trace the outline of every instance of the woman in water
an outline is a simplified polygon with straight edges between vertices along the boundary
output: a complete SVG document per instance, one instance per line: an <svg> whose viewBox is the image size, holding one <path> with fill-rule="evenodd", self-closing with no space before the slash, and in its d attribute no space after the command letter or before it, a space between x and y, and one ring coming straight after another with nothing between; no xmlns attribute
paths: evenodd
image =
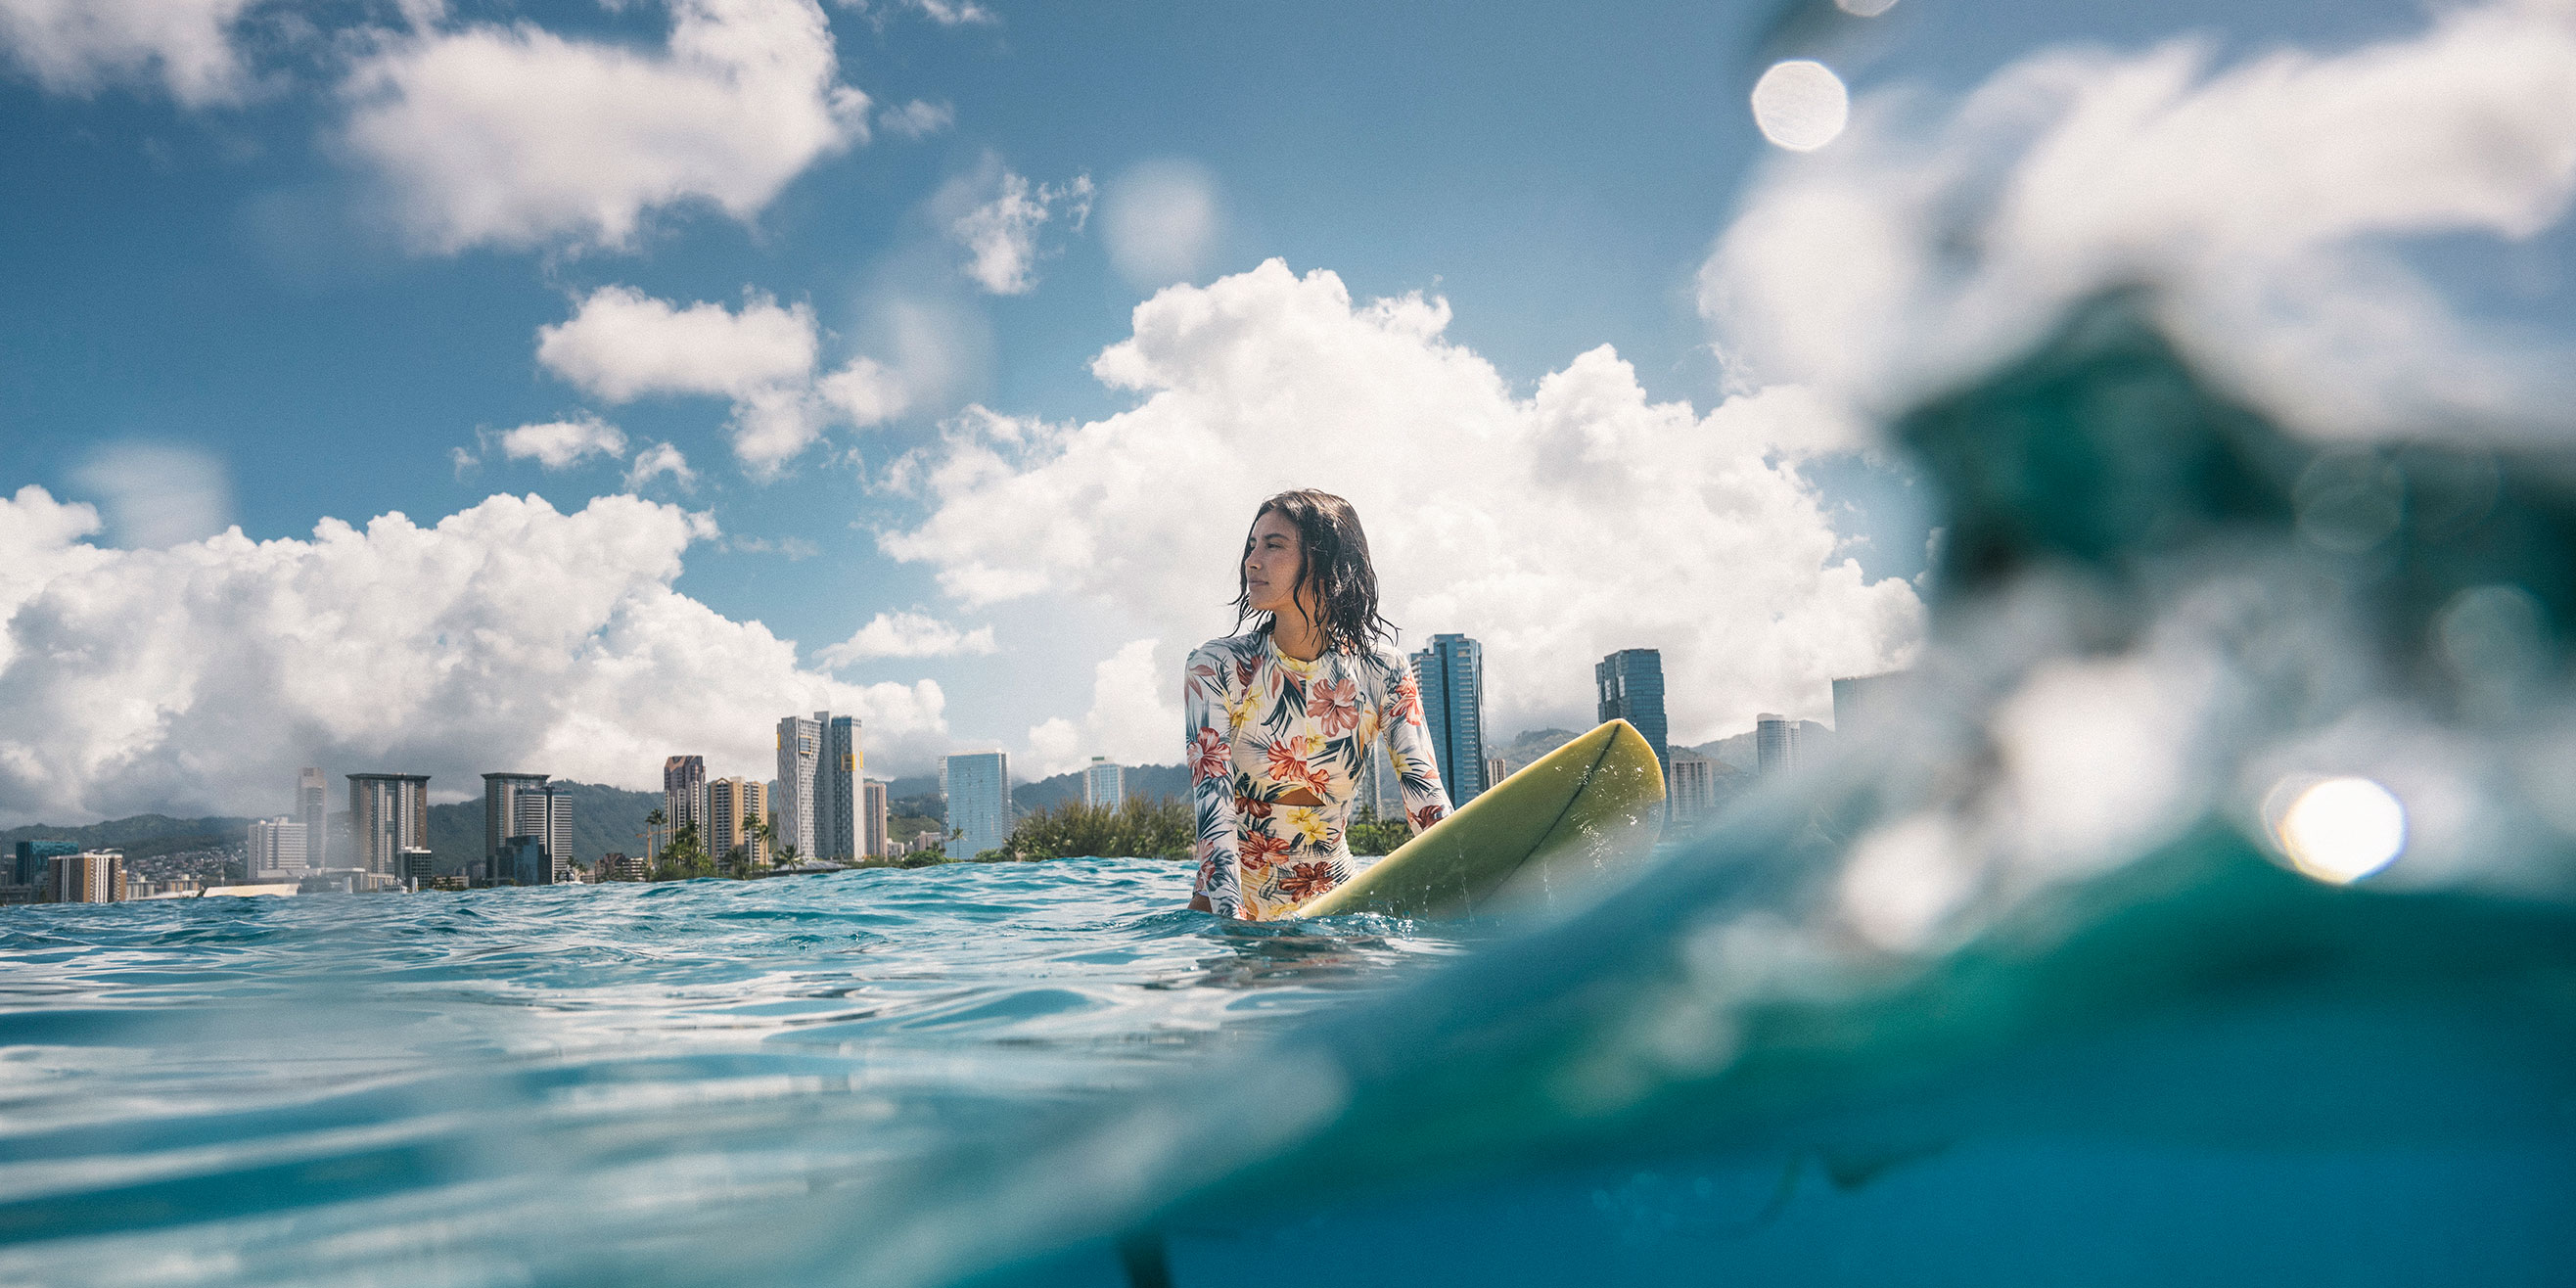
<svg viewBox="0 0 2576 1288"><path fill-rule="evenodd" d="M1257 512L1239 567L1238 629L1251 620L1251 631L1209 642L1188 658L1183 688L1200 868L1191 908L1255 921L1282 917L1346 880L1351 869L1344 837L1370 747L1383 735L1401 786L1407 820L1416 833L1451 810L1430 743L1415 678L1392 647L1394 627L1378 614L1378 588L1360 523L1349 502L1318 490L1301 490L1270 497Z"/></svg>

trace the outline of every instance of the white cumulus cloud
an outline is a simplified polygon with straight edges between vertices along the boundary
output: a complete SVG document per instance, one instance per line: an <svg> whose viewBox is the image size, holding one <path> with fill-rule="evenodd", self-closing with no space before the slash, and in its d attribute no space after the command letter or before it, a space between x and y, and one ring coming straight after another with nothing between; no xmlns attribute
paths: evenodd
<svg viewBox="0 0 2576 1288"><path fill-rule="evenodd" d="M998 651L990 625L966 631L921 611L881 612L846 640L821 651L817 660L834 670L865 661L890 658L921 658L974 654L989 655Z"/></svg>
<svg viewBox="0 0 2576 1288"><path fill-rule="evenodd" d="M623 459L627 444L626 435L616 427L594 417L583 416L568 420L522 425L499 434L499 442L506 456L512 459L536 459L546 470L564 470L592 457L604 455Z"/></svg>
<svg viewBox="0 0 2576 1288"><path fill-rule="evenodd" d="M694 394L743 397L762 389L805 380L817 358L819 342L813 312L804 303L783 307L766 294L749 293L738 311L707 301L679 307L626 286L601 287L581 300L572 319L538 328L537 358L543 366L576 387L614 403L650 394Z"/></svg>
<svg viewBox="0 0 2576 1288"><path fill-rule="evenodd" d="M1024 773L1030 778L1042 778L1082 768L1093 755L1128 764L1167 763L1177 757L1176 740L1183 721L1177 675L1168 673L1159 656L1159 641L1151 638L1132 641L1095 666L1091 706L1080 721L1054 716L1028 730L1030 753Z"/></svg>
<svg viewBox="0 0 2576 1288"><path fill-rule="evenodd" d="M820 334L811 308L802 303L783 307L767 294L748 290L738 311L710 301L676 305L628 287L608 285L579 300L573 318L538 328L537 357L543 367L586 393L617 403L649 395L721 396L731 400L731 437L736 456L755 478L773 478L836 422L864 428L900 416L916 396L910 375L861 355L830 371L819 371Z"/></svg>
<svg viewBox="0 0 2576 1288"><path fill-rule="evenodd" d="M840 81L831 27L815 0L672 0L672 31L665 51L567 39L525 22L391 36L357 62L342 90L351 106L345 144L388 183L393 211L423 247L448 252L483 244L518 247L562 242L624 248L650 212L684 203L707 203L738 220L749 220L814 162L867 140L870 100Z"/></svg>
<svg viewBox="0 0 2576 1288"><path fill-rule="evenodd" d="M2220 67L2207 43L2186 40L2132 56L2094 49L2045 51L2006 68L1956 104L1891 93L1864 98L1833 148L1773 165L1701 269L1699 301L1727 357L1753 378L1804 381L1880 406L1894 406L2030 343L2075 297L2132 280L2161 287L2171 321L2202 358L2301 424L2374 430L2460 412L2507 421L2566 420L2576 375L2563 360L2463 316L2403 260L2398 240L2450 232L2523 239L2564 219L2576 187L2576 8L2561 0L2521 0L2442 11L2417 35L2341 52L2280 51Z"/></svg>
<svg viewBox="0 0 2576 1288"><path fill-rule="evenodd" d="M107 551L81 539L96 528L96 514L27 487L0 508L0 706L14 716L0 732L0 819L62 821L145 812L259 814L281 809L299 765L432 774L433 794L467 796L484 770L512 767L637 788L654 786L664 755L702 753L716 772L766 774L778 717L823 708L860 715L872 755L896 766L927 765L944 743L943 697L936 683L852 685L798 666L795 645L754 622L734 622L673 589L687 547L714 534L706 518L628 496L602 497L567 515L536 497L495 496L427 527L391 513L360 527L326 519L308 540L249 541L237 531L165 550Z"/></svg>
<svg viewBox="0 0 2576 1288"><path fill-rule="evenodd" d="M964 273L986 291L996 294L1023 294L1035 288L1035 266L1042 253L1038 243L1039 229L1059 215L1077 232L1088 219L1094 188L1088 175L1079 175L1063 185L1033 185L1023 176L1003 169L997 176L960 182L989 187L991 195L949 221L950 236L969 252Z"/></svg>
<svg viewBox="0 0 2576 1288"><path fill-rule="evenodd" d="M49 92L89 94L108 84L157 83L179 102L192 107L239 101L250 88L250 78L234 39L234 27L257 0L0 0L0 48Z"/></svg>
<svg viewBox="0 0 2576 1288"><path fill-rule="evenodd" d="M1484 641L1495 728L1590 724L1593 660L1620 647L1663 649L1674 734L1687 742L1746 727L1760 710L1826 715L1832 678L1884 670L1905 660L1921 632L1921 603L1907 582L1868 579L1841 546L1798 462L1811 451L1858 437L1834 404L1789 387L1731 399L1708 411L1649 400L1628 365L1606 346L1581 355L1521 398L1487 361L1444 338L1448 306L1415 295L1354 305L1337 276L1320 270L1299 278L1277 260L1204 287L1171 286L1135 309L1134 334L1094 360L1100 379L1141 395L1138 407L1088 424L1054 425L985 413L962 416L902 474L931 506L920 525L881 538L889 554L933 565L944 591L967 605L1044 595L1111 606L1154 633L1143 675L1176 676L1183 649L1229 630L1239 547L1259 499L1281 489L1311 485L1349 497L1365 520L1389 614L1417 647L1433 632L1462 631ZM1128 747L1104 724L1095 753L1168 759L1170 747Z"/></svg>
<svg viewBox="0 0 2576 1288"><path fill-rule="evenodd" d="M624 485L628 491L638 491L657 478L668 477L684 491L693 489L697 476L680 450L668 442L661 442L639 451L635 456L625 476Z"/></svg>

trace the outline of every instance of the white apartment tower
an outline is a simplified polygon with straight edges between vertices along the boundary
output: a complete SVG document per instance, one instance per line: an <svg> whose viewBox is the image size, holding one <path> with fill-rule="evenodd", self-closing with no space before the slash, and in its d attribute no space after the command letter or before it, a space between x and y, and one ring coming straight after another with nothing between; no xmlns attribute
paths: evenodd
<svg viewBox="0 0 2576 1288"><path fill-rule="evenodd" d="M773 807L776 812L776 841L781 849L792 845L801 858L811 858L819 854L820 792L824 785L821 771L824 752L823 741L828 712L818 712L814 718L791 716L780 719L777 728L777 776Z"/></svg>
<svg viewBox="0 0 2576 1288"><path fill-rule="evenodd" d="M245 880L256 880L262 872L300 873L309 868L309 835L306 824L281 816L273 820L254 820L247 829L247 854Z"/></svg>
<svg viewBox="0 0 2576 1288"><path fill-rule="evenodd" d="M1125 795L1124 788L1123 767L1096 755L1083 772L1083 794L1086 807L1098 809L1119 807L1123 803Z"/></svg>

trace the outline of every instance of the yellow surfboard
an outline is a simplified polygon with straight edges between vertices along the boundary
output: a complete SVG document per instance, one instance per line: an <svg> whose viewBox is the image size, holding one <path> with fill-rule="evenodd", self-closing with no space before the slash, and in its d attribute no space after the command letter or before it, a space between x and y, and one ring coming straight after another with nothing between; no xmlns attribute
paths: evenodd
<svg viewBox="0 0 2576 1288"><path fill-rule="evenodd" d="M1614 720L1574 739L1505 779L1349 881L1299 908L1296 916L1315 917L1366 912L1417 918L1449 918L1536 904L1643 860L1659 836L1665 793L1663 775L1649 743L1625 720Z"/></svg>

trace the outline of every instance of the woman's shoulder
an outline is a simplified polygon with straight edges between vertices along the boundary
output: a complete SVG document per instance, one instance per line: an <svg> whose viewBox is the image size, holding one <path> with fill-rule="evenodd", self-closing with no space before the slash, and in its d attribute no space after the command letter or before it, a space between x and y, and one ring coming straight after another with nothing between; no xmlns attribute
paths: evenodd
<svg viewBox="0 0 2576 1288"><path fill-rule="evenodd" d="M1206 642L1191 652L1187 664L1191 669L1203 665L1238 664L1246 660L1258 658L1263 651L1262 636L1257 632L1250 632L1242 635L1218 638Z"/></svg>
<svg viewBox="0 0 2576 1288"><path fill-rule="evenodd" d="M1383 681L1391 684L1412 677L1409 659L1393 648L1380 643L1352 656L1353 661L1359 667Z"/></svg>

